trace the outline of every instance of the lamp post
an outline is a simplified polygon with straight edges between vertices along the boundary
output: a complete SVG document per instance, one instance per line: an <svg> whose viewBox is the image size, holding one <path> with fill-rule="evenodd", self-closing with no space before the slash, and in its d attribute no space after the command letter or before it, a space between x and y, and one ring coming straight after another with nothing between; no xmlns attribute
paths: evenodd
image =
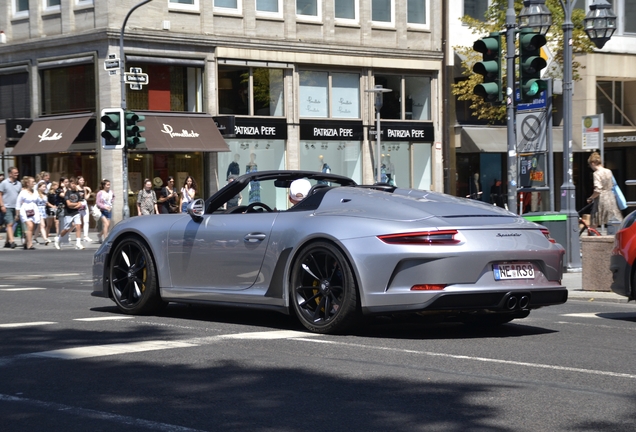
<svg viewBox="0 0 636 432"><path fill-rule="evenodd" d="M372 89L365 90L365 92L371 93L375 94L376 125L376 140L377 144L376 159L376 182L379 183L381 182L381 146L380 111L383 105L383 93L391 92L393 89L387 89L380 85L374 85L376 86Z"/></svg>
<svg viewBox="0 0 636 432"><path fill-rule="evenodd" d="M581 271L580 244L578 222L578 214L575 207L575 187L572 181L573 165L572 142L572 92L573 88L572 77L573 72L572 63L572 34L573 30L572 15L576 0L559 0L564 13L564 21L562 27L564 33L563 78L563 109L564 115L563 138L563 183L561 187L561 213L566 214L566 270L575 271ZM586 32L591 39L600 49L613 33L607 29L615 28L616 18L606 0L596 0L590 7L590 11L585 20ZM520 15L519 28L534 28L541 27L541 18L530 19L534 12L538 16L541 4L545 7L545 0L524 0L524 8ZM530 9L524 13L525 8ZM521 17L526 17L522 22Z"/></svg>

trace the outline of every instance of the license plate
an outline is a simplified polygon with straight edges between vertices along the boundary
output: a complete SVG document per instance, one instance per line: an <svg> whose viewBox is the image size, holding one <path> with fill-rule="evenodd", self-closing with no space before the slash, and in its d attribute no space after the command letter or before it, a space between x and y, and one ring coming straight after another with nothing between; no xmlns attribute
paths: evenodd
<svg viewBox="0 0 636 432"><path fill-rule="evenodd" d="M535 279L535 273L533 265L534 264L522 262L517 263L501 263L493 265L493 271L495 280L529 279Z"/></svg>

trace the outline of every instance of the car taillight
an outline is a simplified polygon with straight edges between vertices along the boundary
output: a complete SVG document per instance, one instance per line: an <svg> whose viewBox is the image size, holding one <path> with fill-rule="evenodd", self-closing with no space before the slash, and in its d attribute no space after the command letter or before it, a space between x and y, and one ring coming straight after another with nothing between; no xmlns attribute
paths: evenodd
<svg viewBox="0 0 636 432"><path fill-rule="evenodd" d="M446 286L447 285L437 284L418 284L420 285L415 285L411 287L412 292L413 291L430 291L443 290Z"/></svg>
<svg viewBox="0 0 636 432"><path fill-rule="evenodd" d="M541 231L546 238L547 239L552 243L556 243L556 240L550 236L549 230L547 229L541 229Z"/></svg>
<svg viewBox="0 0 636 432"><path fill-rule="evenodd" d="M461 243L457 237L458 230L441 230L439 231L434 231L392 234L382 235L378 236L379 239L388 244L425 245L449 245Z"/></svg>

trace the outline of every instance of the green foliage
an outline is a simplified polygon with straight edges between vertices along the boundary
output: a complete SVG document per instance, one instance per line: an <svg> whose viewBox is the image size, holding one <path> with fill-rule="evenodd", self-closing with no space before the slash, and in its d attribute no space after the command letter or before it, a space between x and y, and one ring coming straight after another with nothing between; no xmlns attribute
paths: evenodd
<svg viewBox="0 0 636 432"><path fill-rule="evenodd" d="M506 118L506 105L492 105L473 93L474 86L482 82L482 76L472 72L473 65L481 59L481 55L472 50L472 40L469 46L453 47L462 59L462 68L466 79L452 85L452 92L460 101L470 101L470 108L474 116L481 120L487 120L490 124ZM548 41L547 45L554 56L553 64L558 66L549 69L548 76L552 78L562 78L563 50L564 37L562 27L565 15L560 0L546 0L546 5L552 13L552 25L546 37ZM462 22L469 27L475 36L475 40L492 32L505 31L507 0L492 0L490 6L486 12L484 21L478 20L468 16L462 17ZM575 9L572 14L573 32L573 80L577 81L581 79L579 71L582 66L576 59L576 54L591 52L594 46L584 31L583 22L586 12L581 9ZM515 0L515 17L519 14L523 6L523 0ZM505 55L502 67L503 76L502 82L507 83L507 73ZM567 2L572 0L562 0Z"/></svg>

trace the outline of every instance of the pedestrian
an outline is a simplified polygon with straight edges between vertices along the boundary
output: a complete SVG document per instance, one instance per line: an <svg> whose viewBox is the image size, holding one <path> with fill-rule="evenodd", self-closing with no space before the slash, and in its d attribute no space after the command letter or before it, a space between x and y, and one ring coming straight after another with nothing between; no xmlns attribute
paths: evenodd
<svg viewBox="0 0 636 432"><path fill-rule="evenodd" d="M60 246L59 242L61 238L74 229L76 234L76 244L75 248L80 250L85 249L81 242L81 221L79 212L82 205L83 191L77 190L77 185L74 180L69 182L69 187L64 197L65 206L64 207L64 222L62 231L55 237L54 244L55 248L59 250Z"/></svg>
<svg viewBox="0 0 636 432"><path fill-rule="evenodd" d="M84 195L84 199L82 202L82 207L80 210L80 214L82 222L83 240L85 242L92 242L91 238L88 235L89 228L90 222L90 214L87 201L91 197L92 193L92 189L86 185L85 177L81 176L77 177L78 188L83 190Z"/></svg>
<svg viewBox="0 0 636 432"><path fill-rule="evenodd" d="M599 152L593 152L588 159L588 163L593 171L594 192L587 200L588 203L594 203L592 208L591 219L592 226L600 226L602 233L605 233L605 225L611 220L622 221L622 214L617 205L615 196L613 192L613 185L614 179L612 171L603 166Z"/></svg>
<svg viewBox="0 0 636 432"><path fill-rule="evenodd" d="M181 200L180 208L182 213L186 213L188 204L193 201L196 194L197 185L196 182L192 176L187 176L181 189L180 202Z"/></svg>
<svg viewBox="0 0 636 432"><path fill-rule="evenodd" d="M152 183L150 179L146 178L144 181L144 187L138 192L137 201L137 212L139 216L157 214L158 212L157 202L157 198L155 192L152 188Z"/></svg>
<svg viewBox="0 0 636 432"><path fill-rule="evenodd" d="M101 233L98 234L98 243L102 243L102 241L106 239L109 231L110 223L112 216L112 211L114 198L114 194L111 188L111 182L107 179L103 179L101 183L101 188L96 197L96 205L101 212L101 216L100 220L102 227Z"/></svg>
<svg viewBox="0 0 636 432"><path fill-rule="evenodd" d="M46 193L47 185L45 180L41 180L35 185L36 204L40 213L40 221L38 225L39 231L43 239L45 246L50 242L46 229L48 214L48 198Z"/></svg>
<svg viewBox="0 0 636 432"><path fill-rule="evenodd" d="M14 237L14 224L19 221L19 215L16 211L16 204L18 196L22 189L20 181L17 180L19 173L18 169L15 167L10 167L8 170L8 176L0 185L0 211L4 212L4 220L6 227L6 234L4 247L14 249L16 245Z"/></svg>
<svg viewBox="0 0 636 432"><path fill-rule="evenodd" d="M55 234L59 233L59 222L56 218L57 202L57 196L56 191L60 184L56 181L52 181L48 188L47 199L47 208L46 231L46 238L49 238L50 233L52 228L55 227Z"/></svg>
<svg viewBox="0 0 636 432"><path fill-rule="evenodd" d="M292 182L290 186L289 195L289 199L293 206L294 206L304 199L308 194L312 186L308 179L297 179Z"/></svg>
<svg viewBox="0 0 636 432"><path fill-rule="evenodd" d="M65 204L65 199L66 193L69 188L69 180L65 177L61 177L58 186L55 190L55 194L56 214L57 228L55 233L59 235L60 231L58 227L63 226L64 222Z"/></svg>
<svg viewBox="0 0 636 432"><path fill-rule="evenodd" d="M179 213L178 193L174 190L175 184L174 178L172 176L168 176L166 181L166 185L161 190L161 195L158 199L158 206L160 214L174 213Z"/></svg>
<svg viewBox="0 0 636 432"><path fill-rule="evenodd" d="M34 191L35 179L30 176L24 176L21 182L22 188L18 196L15 209L19 214L20 222L23 227L23 231L26 241L24 245L24 250L34 250L33 242L36 226L40 223L41 215L37 205L38 196Z"/></svg>
<svg viewBox="0 0 636 432"><path fill-rule="evenodd" d="M41 171L36 177L36 183L38 183L43 180L45 182L46 186L46 192L48 195L49 190L51 186L50 175L50 173L46 171Z"/></svg>

